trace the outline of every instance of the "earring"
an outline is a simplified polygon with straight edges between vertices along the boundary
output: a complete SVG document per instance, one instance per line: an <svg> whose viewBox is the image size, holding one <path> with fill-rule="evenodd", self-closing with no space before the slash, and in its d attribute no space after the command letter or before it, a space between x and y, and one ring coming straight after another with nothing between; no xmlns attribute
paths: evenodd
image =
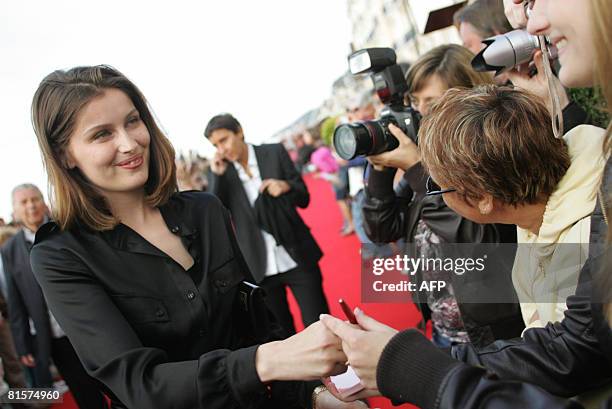
<svg viewBox="0 0 612 409"><path fill-rule="evenodd" d="M485 215L490 213L491 211L491 205L489 204L485 205L487 206L481 207L479 205L479 210L481 215Z"/></svg>

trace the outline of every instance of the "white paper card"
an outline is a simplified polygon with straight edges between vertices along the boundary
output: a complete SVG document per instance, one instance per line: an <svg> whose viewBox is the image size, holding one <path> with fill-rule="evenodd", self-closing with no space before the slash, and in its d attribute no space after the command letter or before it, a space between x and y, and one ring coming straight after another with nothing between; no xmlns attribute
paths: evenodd
<svg viewBox="0 0 612 409"><path fill-rule="evenodd" d="M346 372L342 374L330 377L331 382L332 382L338 391L340 395L344 398L348 397L364 389L359 377L356 374L352 368L349 365Z"/></svg>

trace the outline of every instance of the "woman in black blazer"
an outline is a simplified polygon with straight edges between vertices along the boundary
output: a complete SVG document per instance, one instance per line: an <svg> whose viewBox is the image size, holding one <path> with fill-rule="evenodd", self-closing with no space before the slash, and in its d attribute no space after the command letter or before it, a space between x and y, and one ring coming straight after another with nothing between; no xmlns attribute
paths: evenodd
<svg viewBox="0 0 612 409"><path fill-rule="evenodd" d="M229 216L218 200L209 194L192 192L177 193L173 148L157 126L140 91L124 75L105 65L52 72L42 81L34 97L32 109L34 126L52 188L54 220L40 228L31 256L32 267L53 312L70 339L88 373L105 385L115 407L142 408L239 408L304 407L310 405L311 394L320 377L339 370L346 361L339 340L318 322L291 338L259 344L266 335L274 340L273 331L257 336L266 320L250 317L257 300L240 290L243 280L253 281L236 243ZM347 407L325 392L317 400L317 407ZM303 380L316 382L279 382L275 381Z"/></svg>

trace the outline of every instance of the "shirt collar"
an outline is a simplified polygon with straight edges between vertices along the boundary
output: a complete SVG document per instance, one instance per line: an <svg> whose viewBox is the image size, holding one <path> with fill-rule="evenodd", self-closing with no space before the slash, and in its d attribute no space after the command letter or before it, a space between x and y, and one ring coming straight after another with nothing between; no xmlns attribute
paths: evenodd
<svg viewBox="0 0 612 409"><path fill-rule="evenodd" d="M118 224L114 229L107 231L101 233L112 246L118 249L131 252L159 256L165 256L162 252L143 238L136 232L124 224ZM183 238L189 242L195 239L197 232L192 223L188 223L191 219L188 210L185 212L182 211L183 204L173 196L167 203L159 207L162 216L169 230L173 233Z"/></svg>
<svg viewBox="0 0 612 409"><path fill-rule="evenodd" d="M247 162L249 167L257 167L258 165L254 147L252 144L247 144L248 150L248 162Z"/></svg>
<svg viewBox="0 0 612 409"><path fill-rule="evenodd" d="M177 200L173 200L175 196L173 195L167 203L159 207L161 214L169 229L173 233L185 238L192 238L198 233L191 221L191 214L189 213L189 209L185 209L184 202Z"/></svg>
<svg viewBox="0 0 612 409"><path fill-rule="evenodd" d="M31 230L24 226L23 226L22 230L23 230L26 241L31 242L29 243L34 243L36 234L36 232ZM43 222L41 226L48 222L49 220L47 216L45 216Z"/></svg>
<svg viewBox="0 0 612 409"><path fill-rule="evenodd" d="M35 241L35 232L34 232L29 229L25 227L23 228L24 236L26 241L32 243Z"/></svg>

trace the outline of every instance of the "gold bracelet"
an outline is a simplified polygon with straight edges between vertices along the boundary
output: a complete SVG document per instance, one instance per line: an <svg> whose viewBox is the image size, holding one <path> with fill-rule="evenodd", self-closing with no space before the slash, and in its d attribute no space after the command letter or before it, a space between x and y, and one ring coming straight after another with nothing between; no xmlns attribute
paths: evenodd
<svg viewBox="0 0 612 409"><path fill-rule="evenodd" d="M313 409L317 409L316 403L317 401L318 396L323 392L327 391L327 387L324 385L320 385L316 387L315 387L312 394L312 407Z"/></svg>

